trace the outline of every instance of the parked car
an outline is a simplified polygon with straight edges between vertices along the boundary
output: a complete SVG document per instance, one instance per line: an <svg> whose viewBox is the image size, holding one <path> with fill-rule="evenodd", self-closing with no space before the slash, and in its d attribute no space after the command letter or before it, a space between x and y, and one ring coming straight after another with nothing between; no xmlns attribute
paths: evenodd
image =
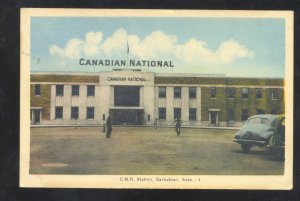
<svg viewBox="0 0 300 201"><path fill-rule="evenodd" d="M275 130L270 140L270 142L267 146L274 156L279 159L284 160L285 150L285 115L279 115L277 118L275 128Z"/></svg>
<svg viewBox="0 0 300 201"><path fill-rule="evenodd" d="M259 114L261 115L256 115L252 116L248 119L243 127L235 136L233 141L241 145L243 152L249 152L252 146L257 146L261 148L265 147L269 144L272 137L276 130L276 124L278 116L279 115L267 114Z"/></svg>

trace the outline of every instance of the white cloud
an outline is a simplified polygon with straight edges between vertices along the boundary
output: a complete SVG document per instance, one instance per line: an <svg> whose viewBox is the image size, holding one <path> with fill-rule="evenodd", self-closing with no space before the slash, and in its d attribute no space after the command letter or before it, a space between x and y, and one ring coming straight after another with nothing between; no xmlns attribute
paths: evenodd
<svg viewBox="0 0 300 201"><path fill-rule="evenodd" d="M230 63L235 60L239 58L252 58L254 55L254 53L246 48L245 46L241 45L236 41L232 39L227 41L221 43L221 44L217 50L216 53L216 55L222 63Z"/></svg>
<svg viewBox="0 0 300 201"><path fill-rule="evenodd" d="M92 56L97 55L97 54L99 50L99 46L103 38L103 34L100 32L88 32L86 35L86 36L83 48L84 52L87 56Z"/></svg>
<svg viewBox="0 0 300 201"><path fill-rule="evenodd" d="M84 40L76 38L69 40L64 48L62 48L56 45L52 45L49 49L51 55L69 59L77 59L81 57L108 58L118 58L118 59L126 57L127 47L127 40L130 48L130 57L133 57L141 59L176 59L182 62L192 64L206 63L211 64L230 64L239 59L252 58L254 53L236 40L232 39L222 42L216 50L210 49L208 48L208 44L204 41L202 41L192 38L185 42L180 44L176 35L168 35L161 31L155 31L151 33L144 38L141 38L137 35L130 35L123 29L119 29L110 36L103 40L103 32L88 32L86 35Z"/></svg>
<svg viewBox="0 0 300 201"><path fill-rule="evenodd" d="M112 36L108 37L104 42L102 46L103 51L106 55L110 56L117 55L123 52L124 56L126 54L127 38L127 33L124 29L120 29L115 32L114 32Z"/></svg>
<svg viewBox="0 0 300 201"><path fill-rule="evenodd" d="M53 55L58 55L62 57L64 56L64 51L61 47L60 49L57 45L52 45L49 49L50 54Z"/></svg>

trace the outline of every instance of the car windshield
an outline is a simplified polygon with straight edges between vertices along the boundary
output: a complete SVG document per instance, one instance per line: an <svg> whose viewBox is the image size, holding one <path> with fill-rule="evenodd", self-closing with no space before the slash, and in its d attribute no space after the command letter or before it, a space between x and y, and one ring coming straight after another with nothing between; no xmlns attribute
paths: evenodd
<svg viewBox="0 0 300 201"><path fill-rule="evenodd" d="M250 119L249 120L247 123L260 124L268 124L268 119L267 118L255 117Z"/></svg>

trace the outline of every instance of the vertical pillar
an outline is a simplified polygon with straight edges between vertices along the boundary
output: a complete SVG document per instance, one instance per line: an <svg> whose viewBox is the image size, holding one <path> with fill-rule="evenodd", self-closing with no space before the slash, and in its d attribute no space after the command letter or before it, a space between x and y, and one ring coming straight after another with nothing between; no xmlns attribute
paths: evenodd
<svg viewBox="0 0 300 201"><path fill-rule="evenodd" d="M156 85L154 88L154 118L153 116L155 122L156 117L158 120L159 116L158 112L159 104L159 97L158 92L159 94L158 89L158 88Z"/></svg>
<svg viewBox="0 0 300 201"><path fill-rule="evenodd" d="M173 87L167 87L166 90L167 90L166 93L166 120L169 125L173 124L174 118L174 91Z"/></svg>
<svg viewBox="0 0 300 201"><path fill-rule="evenodd" d="M189 124L189 87L182 87L181 102L181 118L183 122L183 124Z"/></svg>
<svg viewBox="0 0 300 201"><path fill-rule="evenodd" d="M64 120L68 120L71 119L71 98L72 100L71 91L71 85L64 85L64 89L63 106L63 118Z"/></svg>
<svg viewBox="0 0 300 201"><path fill-rule="evenodd" d="M86 117L87 100L87 86L85 85L80 85L79 88L78 106L79 108L79 114L78 118L84 120Z"/></svg>
<svg viewBox="0 0 300 201"><path fill-rule="evenodd" d="M196 101L196 107L197 109L196 108L197 122L199 122L200 124L201 120L201 87L197 87L196 94L197 92Z"/></svg>
<svg viewBox="0 0 300 201"><path fill-rule="evenodd" d="M56 95L56 85L51 85L51 96L50 111L50 120L54 120L55 118L55 109L56 103L55 99Z"/></svg>
<svg viewBox="0 0 300 201"><path fill-rule="evenodd" d="M146 124L149 125L153 125L154 123L155 118L154 113L155 109L153 108L157 107L155 104L155 91L154 86L143 86L145 87L141 87L141 96L143 96L142 100L142 104L140 105L144 107L144 119ZM150 115L150 121L148 121L148 115Z"/></svg>

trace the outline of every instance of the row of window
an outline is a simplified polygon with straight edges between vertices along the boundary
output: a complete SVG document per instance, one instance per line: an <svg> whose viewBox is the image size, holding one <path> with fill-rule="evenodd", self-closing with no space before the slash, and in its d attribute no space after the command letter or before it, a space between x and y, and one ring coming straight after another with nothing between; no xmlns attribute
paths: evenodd
<svg viewBox="0 0 300 201"><path fill-rule="evenodd" d="M63 119L63 107L61 106L57 106L59 107L55 107L55 119ZM71 119L78 119L79 115L79 107L71 107ZM94 119L94 107L87 107L87 111L86 116L87 119Z"/></svg>
<svg viewBox="0 0 300 201"><path fill-rule="evenodd" d="M235 98L236 94L236 88L226 88L226 94L227 98ZM241 91L241 97L244 99L248 99L249 97L250 92L249 88L242 88ZM260 99L263 98L263 89L261 88L256 88L255 91L255 95L256 99ZM277 99L278 97L278 90L276 89L270 89L270 98L273 99ZM212 87L211 90L211 98L215 98L216 96L216 87Z"/></svg>
<svg viewBox="0 0 300 201"><path fill-rule="evenodd" d="M189 120L197 120L197 112L196 114L197 109L195 108L189 108ZM229 108L228 111L227 116L228 114L227 120L230 121L234 121L234 117L235 115L234 110L233 108ZM159 108L159 119L162 120L166 120L166 108ZM242 112L241 117L242 121L246 121L249 117L249 109L242 109ZM174 119L179 118L181 118L181 108L174 108ZM261 109L257 109L256 112L256 114L265 114L265 111ZM278 112L274 109L273 109L269 112L272 114L276 114Z"/></svg>
<svg viewBox="0 0 300 201"><path fill-rule="evenodd" d="M226 92L227 98L235 98L236 89L234 88L226 88ZM196 98L197 94L196 89L196 87L189 87L189 98ZM249 88L242 88L241 93L242 98L244 99L248 99L249 97ZM173 88L174 92L174 98L181 98L181 87L175 87ZM166 87L159 87L159 98L166 98ZM261 99L263 96L262 90L261 88L257 88L255 89L256 99ZM277 89L271 89L270 94L271 99L277 99L278 97L278 93ZM216 96L217 92L216 87L211 87L210 90L211 98L216 98Z"/></svg>
<svg viewBox="0 0 300 201"><path fill-rule="evenodd" d="M235 113L233 108L229 108L228 111L227 116L227 120L229 121L233 121L235 120L234 115L235 117L234 113ZM242 121L246 121L249 117L249 109L242 109L242 112L241 117ZM262 109L257 109L256 112L256 114L265 114L265 111ZM277 111L275 109L271 109L273 110L270 110L270 114L277 114Z"/></svg>
<svg viewBox="0 0 300 201"><path fill-rule="evenodd" d="M197 94L196 89L196 87L189 87L189 98L196 98ZM175 87L173 88L174 90L174 98L181 98L181 87ZM166 98L166 87L159 87L159 98Z"/></svg>
<svg viewBox="0 0 300 201"><path fill-rule="evenodd" d="M226 88L227 99L228 98L235 98L236 90L235 88ZM56 96L63 96L64 94L64 85L56 85ZM95 86L93 85L88 85L87 88L87 96L95 96ZM189 87L189 98L196 98L197 94L196 87ZM249 88L242 88L241 93L242 98L244 99L248 99L249 97ZM79 96L79 85L72 85L72 96ZM166 87L159 87L159 98L166 98ZM174 98L181 98L181 87L174 87ZM273 99L277 99L278 97L278 90L276 89L271 89L270 92L270 98ZM260 88L256 88L255 91L256 99L261 99L263 96L262 89ZM216 96L217 92L216 87L211 87L210 90L211 98L216 98ZM41 95L41 89L39 84L35 84L35 95Z"/></svg>
<svg viewBox="0 0 300 201"><path fill-rule="evenodd" d="M196 114L197 109L195 108L189 108L189 120L193 121L197 120L197 112ZM166 120L166 108L159 108L159 119L162 120ZM181 118L181 108L174 108L174 119L179 118Z"/></svg>
<svg viewBox="0 0 300 201"><path fill-rule="evenodd" d="M63 96L64 94L64 85L56 85L56 96ZM87 96L95 96L95 86L93 85L88 85L87 88ZM73 85L71 86L72 90L71 92L72 96L79 96L79 87L81 86L77 85Z"/></svg>
<svg viewBox="0 0 300 201"><path fill-rule="evenodd" d="M56 96L64 96L64 85L56 85ZM88 85L87 88L87 96L95 96L95 86L93 85ZM78 85L72 85L72 96L79 96L79 90L80 86ZM35 87L35 95L37 96L41 95L41 86L40 84L36 84Z"/></svg>

